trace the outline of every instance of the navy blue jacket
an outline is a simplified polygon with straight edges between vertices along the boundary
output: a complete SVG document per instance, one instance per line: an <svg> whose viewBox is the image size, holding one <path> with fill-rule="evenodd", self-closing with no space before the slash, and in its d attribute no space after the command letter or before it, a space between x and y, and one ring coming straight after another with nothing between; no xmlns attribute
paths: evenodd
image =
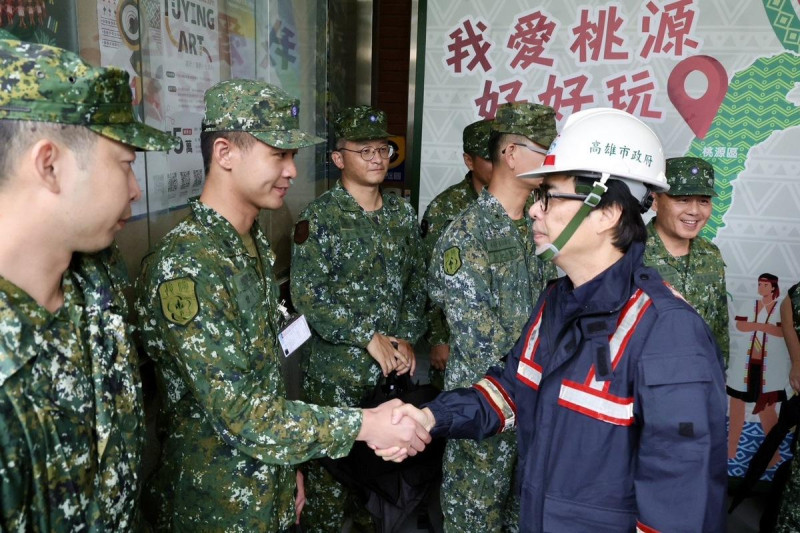
<svg viewBox="0 0 800 533"><path fill-rule="evenodd" d="M722 361L711 332L693 308L665 284L655 270L642 266L643 245L636 242L618 262L586 284L575 289L567 277L554 281L542 295L520 339L509 355L505 368L493 367L484 379L472 387L441 394L430 406L437 420L433 435L479 439L517 426L521 493L520 531L528 532L605 532L650 531L725 532L726 448L726 397Z"/></svg>

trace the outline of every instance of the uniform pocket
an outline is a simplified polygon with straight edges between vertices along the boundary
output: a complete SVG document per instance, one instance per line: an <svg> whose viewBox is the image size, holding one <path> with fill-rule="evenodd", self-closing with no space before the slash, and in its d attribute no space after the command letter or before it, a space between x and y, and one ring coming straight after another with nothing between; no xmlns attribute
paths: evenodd
<svg viewBox="0 0 800 533"><path fill-rule="evenodd" d="M661 358L649 358L641 360L645 383L649 387L678 384L710 382L712 377L708 359L700 355L688 354Z"/></svg>
<svg viewBox="0 0 800 533"><path fill-rule="evenodd" d="M585 532L602 533L616 533L634 531L636 524L636 513L631 510L608 508L558 498L546 495L543 511L543 533Z"/></svg>

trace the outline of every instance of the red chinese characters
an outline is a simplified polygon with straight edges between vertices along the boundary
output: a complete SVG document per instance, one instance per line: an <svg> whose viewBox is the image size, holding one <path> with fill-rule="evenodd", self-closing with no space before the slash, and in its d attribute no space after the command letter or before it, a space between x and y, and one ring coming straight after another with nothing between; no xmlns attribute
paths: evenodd
<svg viewBox="0 0 800 533"><path fill-rule="evenodd" d="M517 99L519 93L523 86L523 82L519 80L511 80L501 84L495 91L493 81L490 79L485 81L482 95L473 100L478 108L478 115L484 119L494 119L500 101L500 97L504 96L504 102L526 102L526 99Z"/></svg>
<svg viewBox="0 0 800 533"><path fill-rule="evenodd" d="M506 47L514 52L510 65L511 70L524 70L533 65L552 66L555 60L544 56L546 46L551 40L556 27L556 23L538 10L530 14L519 17L508 40Z"/></svg>
<svg viewBox="0 0 800 533"><path fill-rule="evenodd" d="M560 111L565 108L570 108L572 113L579 111L585 106L592 105L595 101L595 94L584 92L590 79L585 75L579 75L559 83L556 75L549 75L546 89L538 95L540 103L552 107L556 112L556 116L559 121L563 118L563 113Z"/></svg>
<svg viewBox="0 0 800 533"><path fill-rule="evenodd" d="M694 4L694 0L677 0L661 6L654 0L650 0L646 5L647 12L641 18L641 32L647 35L639 56L645 59L649 58L652 54L665 56L682 57L689 52L684 48L698 49L699 41L691 37L697 13Z"/></svg>
<svg viewBox="0 0 800 533"><path fill-rule="evenodd" d="M492 43L486 39L484 33L487 29L487 25L482 21L478 20L474 21L468 18L461 22L459 26L447 35L451 42L447 45L448 55L445 59L446 66L455 74L462 74L466 62L466 69L471 72L477 68L479 68L488 73L493 69L488 56Z"/></svg>
<svg viewBox="0 0 800 533"><path fill-rule="evenodd" d="M631 75L625 74L608 79L605 83L607 89L606 96L612 107L634 114L639 114L642 118L661 119L664 111L652 109L653 100L656 87L650 69L645 69Z"/></svg>
<svg viewBox="0 0 800 533"><path fill-rule="evenodd" d="M628 61L629 53L620 49L625 43L619 31L626 21L618 12L618 6L612 5L605 8L598 8L596 18L590 19L590 9L581 9L580 14L580 22L575 26L571 28L571 32L575 37L570 46L570 51L576 55L579 63L585 63L590 60L594 62L599 60L608 61Z"/></svg>

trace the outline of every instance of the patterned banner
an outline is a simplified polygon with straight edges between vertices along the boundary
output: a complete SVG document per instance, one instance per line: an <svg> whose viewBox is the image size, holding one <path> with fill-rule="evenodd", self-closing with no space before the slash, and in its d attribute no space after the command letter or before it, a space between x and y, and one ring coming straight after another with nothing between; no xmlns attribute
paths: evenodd
<svg viewBox="0 0 800 533"><path fill-rule="evenodd" d="M440 191L463 178L461 135L464 126L480 118L493 117L499 103L527 100L555 107L559 124L577 110L603 106L623 109L642 118L661 138L667 157L690 155L706 158L715 167L718 197L714 199L712 216L702 235L717 242L725 258L730 310L731 358L728 385L739 380L753 340L743 324L762 320L753 315L754 300L765 298L759 291L759 277L766 272L774 276L781 295L800 278L800 217L796 216L800 198L800 128L800 88L800 3L789 0L702 0L606 1L592 5L572 0L529 2L506 0L492 2L428 0L420 176L420 214ZM740 447L729 463L732 475L742 475L753 449L774 422L775 406L753 415L754 404L746 404ZM764 378L776 392L788 390L788 357L782 337L768 334L769 357Z"/></svg>

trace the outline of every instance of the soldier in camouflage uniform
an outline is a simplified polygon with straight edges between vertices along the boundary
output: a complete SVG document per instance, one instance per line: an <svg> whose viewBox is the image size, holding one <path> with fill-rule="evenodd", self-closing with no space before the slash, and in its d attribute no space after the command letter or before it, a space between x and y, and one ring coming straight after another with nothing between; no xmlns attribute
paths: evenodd
<svg viewBox="0 0 800 533"><path fill-rule="evenodd" d="M792 364L790 374L790 384L796 393L800 392L800 282L791 287L781 305L781 321L784 339L788 349ZM794 457L792 460L791 473L783 492L781 505L777 520L776 533L795 533L800 531L800 458L798 458L798 447L795 441Z"/></svg>
<svg viewBox="0 0 800 533"><path fill-rule="evenodd" d="M444 310L451 331L450 342L452 351L445 374L445 390L469 386L480 379L489 367L500 364L502 357L514 346L548 278L557 276L554 268L535 257L531 221L527 214L531 193L542 180L517 180L516 175L539 167L556 133L555 113L550 107L526 103L515 103L498 107L489 144L493 167L490 185L450 225L436 244L428 272L429 292L432 300ZM441 499L446 531L497 531L516 528L518 500L513 493L512 478L516 463L516 435L512 432L497 435L479 443L468 440L449 440L446 447Z"/></svg>
<svg viewBox="0 0 800 533"><path fill-rule="evenodd" d="M373 441L376 435L391 429L389 412L321 407L286 400L280 368L278 289L272 272L274 255L256 220L261 209L279 209L297 171L293 160L298 149L323 141L298 129L298 101L270 84L246 80L228 80L207 90L201 142L207 180L200 198L192 202L190 214L160 242L155 251L144 259L137 303L145 346L156 365L159 385L164 396L162 456L147 494L149 505L158 510L156 528L180 531L203 530L234 532L281 531L296 521L294 464L327 455L338 458L348 453L354 440ZM415 438L406 432L408 443Z"/></svg>
<svg viewBox="0 0 800 533"><path fill-rule="evenodd" d="M295 229L291 269L291 295L296 308L307 316L313 332L308 368L304 378L304 391L308 400L324 405L356 406L372 390L380 375L395 370L402 373L415 370L413 345L424 332L425 277L424 260L414 209L405 201L393 195L381 193L380 186L386 174L391 153L387 140L386 114L367 105L344 109L334 123L336 146L330 158L343 174L335 186L311 203L300 216ZM308 465L307 523L313 531L340 531L344 519L345 501L342 488L318 463Z"/></svg>
<svg viewBox="0 0 800 533"><path fill-rule="evenodd" d="M667 159L666 174L670 188L667 193L656 193L652 209L658 213L647 225L648 236L644 258L645 264L656 269L666 281L679 291L709 325L722 352L726 366L729 359L729 340L727 294L725 276L725 265L718 247L704 238L698 236L710 217L711 211L711 198L717 196L714 187L714 170L710 163L692 156Z"/></svg>
<svg viewBox="0 0 800 533"><path fill-rule="evenodd" d="M434 246L448 224L471 203L477 198L482 189L488 185L491 178L492 166L488 145L492 121L482 120L469 124L463 131L463 160L469 170L462 181L447 188L434 198L426 209L421 225L421 235L426 256L426 262L429 263ZM427 313L429 328L426 337L430 347L430 369L429 374L430 382L441 389L444 385L444 371L450 351L449 340L449 331L442 309L429 302Z"/></svg>
<svg viewBox="0 0 800 533"><path fill-rule="evenodd" d="M94 68L75 54L52 46L19 42L6 34L0 37L0 231L0 491L0 531L70 532L75 531L138 531L141 450L144 442L144 420L137 358L125 319L128 311L121 290L127 283L125 267L111 242L131 214L131 204L142 194L131 168L136 149L163 150L172 147L172 137L135 121L128 74L118 69Z"/></svg>

